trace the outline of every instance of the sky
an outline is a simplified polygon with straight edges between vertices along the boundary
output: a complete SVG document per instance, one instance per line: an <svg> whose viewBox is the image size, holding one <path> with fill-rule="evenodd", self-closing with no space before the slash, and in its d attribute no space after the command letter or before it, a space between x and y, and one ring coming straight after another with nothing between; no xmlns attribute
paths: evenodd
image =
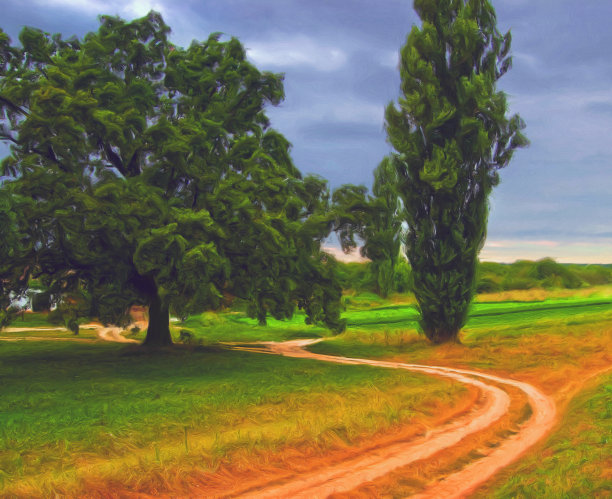
<svg viewBox="0 0 612 499"><path fill-rule="evenodd" d="M420 23L409 0L133 0L0 0L0 25L15 42L21 28L27 24L51 33L81 36L98 28L98 14L119 15L127 20L144 15L151 9L161 12L173 31L171 38L176 45L187 46L193 39L205 40L212 31L239 37L257 68L284 74L286 99L279 107L267 109L273 126L291 141L293 159L302 173L316 173L328 179L332 188L347 183L372 185L374 168L390 150L384 130L384 107L399 96L398 54L412 25ZM508 96L511 114L519 113L526 123L531 146L516 153L510 165L501 171L501 183L491 195L487 241L481 253L481 260L506 262L551 257L562 263L612 263L612 56L611 0L493 0L501 32L512 30L513 67L497 84Z"/></svg>

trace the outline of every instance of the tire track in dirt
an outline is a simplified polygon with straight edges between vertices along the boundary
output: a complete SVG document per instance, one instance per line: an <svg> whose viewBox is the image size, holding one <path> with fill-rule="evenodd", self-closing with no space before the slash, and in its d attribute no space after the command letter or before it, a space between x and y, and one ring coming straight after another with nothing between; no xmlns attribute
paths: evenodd
<svg viewBox="0 0 612 499"><path fill-rule="evenodd" d="M484 400L480 409L448 425L430 432L425 436L409 442L399 442L322 470L302 475L283 483L270 484L264 488L252 489L240 493L239 497L276 498L282 497L303 498L324 498L333 493L347 492L366 482L379 478L396 469L416 461L430 457L444 449L451 447L467 436L487 428L507 412L510 404L510 397L505 391L482 380L515 387L526 393L533 414L516 435L506 439L496 450L468 465L461 470L431 485L413 498L457 498L466 496L498 471L516 459L546 434L554 426L557 410L553 401L533 386L522 382L470 370L373 360L339 357L308 352L303 348L322 340L295 340L281 343L271 342L262 342L252 346L229 345L235 349L346 364L358 364L407 370L451 378L463 383L475 386L480 389Z"/></svg>

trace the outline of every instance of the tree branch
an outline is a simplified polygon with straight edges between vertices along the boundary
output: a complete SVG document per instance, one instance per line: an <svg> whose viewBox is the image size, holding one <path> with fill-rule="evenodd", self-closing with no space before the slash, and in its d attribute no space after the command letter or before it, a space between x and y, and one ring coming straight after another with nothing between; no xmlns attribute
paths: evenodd
<svg viewBox="0 0 612 499"><path fill-rule="evenodd" d="M124 177L128 176L124 165L122 160L120 156L114 152L109 144L103 143L100 139L99 144L104 151L108 159L113 165Z"/></svg>
<svg viewBox="0 0 612 499"><path fill-rule="evenodd" d="M0 103L4 104L15 111L16 111L20 113L25 116L29 116L29 114L26 110L15 104L11 101L1 95L0 96Z"/></svg>

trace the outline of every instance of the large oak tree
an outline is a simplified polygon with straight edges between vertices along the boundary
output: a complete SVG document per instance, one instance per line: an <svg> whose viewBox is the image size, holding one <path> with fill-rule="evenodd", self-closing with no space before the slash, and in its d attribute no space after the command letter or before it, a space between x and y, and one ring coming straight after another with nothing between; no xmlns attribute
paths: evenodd
<svg viewBox="0 0 612 499"><path fill-rule="evenodd" d="M21 46L11 46L8 37L0 30L0 139L11 143L11 153L2 163L3 175L10 177L1 188L25 207L13 222L19 226L21 252L0 267L3 294L14 297L23 291L24 278L37 277L56 298L75 292L90 305L89 313L107 323L123 323L130 304L148 304L150 319L145 344L158 345L170 344L169 311L181 316L220 305L228 295L248 299L250 313L264 323L268 313L278 318L291 317L297 305L305 309L310 321L323 323L336 330L342 330L338 304L341 293L330 260L320 249L321 242L331 231L326 182L314 177L302 177L291 161L287 139L269 127L264 105L280 103L284 95L281 76L257 70L245 57L245 50L236 38L224 40L218 33L182 49L168 42L169 28L158 13L153 13L128 23L117 17L101 16L99 30L80 39L52 36L30 27L20 33Z"/></svg>
<svg viewBox="0 0 612 499"><path fill-rule="evenodd" d="M489 0L414 0L414 7L422 22L421 27L413 27L402 50L400 63L401 93L398 105L390 104L386 111L386 125L389 141L397 152L391 157L398 173L400 194L404 203L407 223L406 252L413 269L414 291L421 311L421 325L427 337L437 343L457 340L459 331L465 323L474 291L478 254L485 240L489 192L499 181L498 171L507 165L516 149L526 145L527 141L521 132L525 125L518 115L508 116L506 96L495 85L510 67L510 32L502 35L497 28L495 12Z"/></svg>

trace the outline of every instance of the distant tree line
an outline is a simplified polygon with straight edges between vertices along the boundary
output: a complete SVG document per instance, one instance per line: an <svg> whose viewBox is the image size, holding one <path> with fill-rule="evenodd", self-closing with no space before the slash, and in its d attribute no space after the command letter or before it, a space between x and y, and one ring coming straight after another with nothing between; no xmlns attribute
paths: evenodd
<svg viewBox="0 0 612 499"><path fill-rule="evenodd" d="M600 265L560 264L549 258L536 261L520 260L513 263L480 262L477 268L476 277L476 293L484 293L541 288L546 289L576 289L594 286L612 284L612 265ZM352 263L338 262L338 276L343 289L356 291L378 293L376 279L376 266L370 262L360 263ZM411 267L405 259L400 258L396 267L393 285L389 293L407 293L412 291L412 284Z"/></svg>

